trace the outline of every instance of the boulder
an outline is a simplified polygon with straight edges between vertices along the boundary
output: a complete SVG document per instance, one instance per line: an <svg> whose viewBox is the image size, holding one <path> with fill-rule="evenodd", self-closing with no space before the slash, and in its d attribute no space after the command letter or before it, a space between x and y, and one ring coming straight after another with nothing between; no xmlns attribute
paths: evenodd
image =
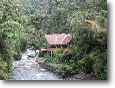
<svg viewBox="0 0 115 88"><path fill-rule="evenodd" d="M35 65L39 64L36 62L31 63L34 65Z"/></svg>
<svg viewBox="0 0 115 88"><path fill-rule="evenodd" d="M20 54L16 55L16 54L12 57L14 57L14 60L21 60L22 59L22 55Z"/></svg>

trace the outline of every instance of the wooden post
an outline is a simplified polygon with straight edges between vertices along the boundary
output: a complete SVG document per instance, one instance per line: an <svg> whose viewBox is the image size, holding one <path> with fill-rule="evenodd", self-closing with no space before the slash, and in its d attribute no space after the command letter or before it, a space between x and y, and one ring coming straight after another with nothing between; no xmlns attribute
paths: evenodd
<svg viewBox="0 0 115 88"><path fill-rule="evenodd" d="M57 50L57 46L55 44L55 46Z"/></svg>
<svg viewBox="0 0 115 88"><path fill-rule="evenodd" d="M52 50L51 52L51 59L52 57Z"/></svg>
<svg viewBox="0 0 115 88"><path fill-rule="evenodd" d="M48 56L48 52L47 50L47 54Z"/></svg>

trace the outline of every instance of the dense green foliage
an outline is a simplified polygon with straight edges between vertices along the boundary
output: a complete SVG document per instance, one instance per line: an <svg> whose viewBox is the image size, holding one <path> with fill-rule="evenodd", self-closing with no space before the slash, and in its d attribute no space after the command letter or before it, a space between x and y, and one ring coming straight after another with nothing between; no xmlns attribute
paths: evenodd
<svg viewBox="0 0 115 88"><path fill-rule="evenodd" d="M20 19L19 19L23 13L24 12L21 12L20 4L19 4L18 0L12 1L14 0L3 0L1 1L0 2L0 14L1 12L0 17L0 79L4 80L8 80L10 78L10 74L8 73L11 73L12 67L12 63L15 57L13 56L15 55L19 55L26 47L26 42L27 42L25 38L24 37L24 28L20 22Z"/></svg>
<svg viewBox="0 0 115 88"><path fill-rule="evenodd" d="M46 62L56 63L57 64L61 64L59 68L61 72L61 73L66 74L66 76L72 75L78 72L78 70L83 69L85 73L93 74L99 79L107 79L107 1L105 0L1 0L0 3L0 79L4 79L8 80L9 78L9 73L11 73L12 66L12 62L16 57L20 55L20 53L26 49L28 45L35 46L38 50L42 47L47 47L47 42L44 35L47 34L60 33L64 33L68 34L69 33L74 35L73 43L77 46L70 51L67 51L63 52L62 50L58 50L54 52L53 53L53 58L50 58L50 56L47 56L44 58ZM44 55L45 54L40 52L41 56L46 56Z"/></svg>
<svg viewBox="0 0 115 88"><path fill-rule="evenodd" d="M65 73L68 71L69 67L71 67L70 72L71 74L68 75L72 75L79 72L77 71L81 69L86 73L95 75L98 79L107 79L107 4L106 0L75 0L75 6L76 6L80 7L76 9L72 8L71 9L69 13L69 11L67 12L68 16L66 18L66 24L69 24L69 28L65 30L68 30L68 32L74 34L74 36L73 43L76 44L76 48L74 48L70 51L66 51L62 52L62 50L58 52L58 49L57 51L53 53L53 58L47 57L47 56L43 59L47 62L55 63L57 64L61 63L62 65L58 69L61 71L63 71L63 74L67 76L68 73ZM64 6L66 6L67 5L61 0L57 0L61 2L62 4L62 1ZM62 66L66 67L65 69L61 68ZM71 5L72 3L70 2L69 4ZM74 2L74 0L71 1ZM73 71L75 72L71 73ZM67 0L69 1L71 0ZM80 2L81 1L83 2ZM67 8L66 9L67 11ZM66 31L65 32L66 34ZM72 68L72 71L71 70Z"/></svg>
<svg viewBox="0 0 115 88"><path fill-rule="evenodd" d="M75 35L80 37L75 38L76 41L78 39L77 43L77 47L74 48L70 51L64 51L64 53L61 49L57 49L57 50L53 52L53 58L52 58L49 56L45 56L44 60L47 64L49 62L57 64L61 64L58 69L62 72L63 76L70 76L74 74L78 73L78 71L82 69L86 74L92 74L98 78L98 79L102 79L103 80L107 79L107 41L106 30L102 31L99 33L100 35L94 35L92 34L88 35L89 31L88 30L84 30L84 33L81 34L84 34L80 36L80 34L80 33L79 33ZM103 36L101 36L102 33ZM79 31L81 32L81 30Z"/></svg>
<svg viewBox="0 0 115 88"><path fill-rule="evenodd" d="M37 48L46 46L46 44L45 37L41 37L45 34L62 33L75 33L76 29L79 29L80 26L83 26L79 24L81 24L83 20L92 20L99 24L100 27L107 29L107 2L104 0L20 0L22 4L25 9L25 16L21 18L25 19L24 20L24 23L26 23L26 32L29 43L33 45ZM75 25L77 25L77 28L76 27ZM38 39L39 41L36 40ZM45 42L42 42L43 41Z"/></svg>

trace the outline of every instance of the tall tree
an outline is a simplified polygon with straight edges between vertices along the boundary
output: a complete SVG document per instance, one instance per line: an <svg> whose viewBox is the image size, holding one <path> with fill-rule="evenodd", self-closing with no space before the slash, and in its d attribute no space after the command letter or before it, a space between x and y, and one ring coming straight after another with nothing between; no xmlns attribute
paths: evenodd
<svg viewBox="0 0 115 88"><path fill-rule="evenodd" d="M15 53L16 55L21 53L21 51L25 49L26 43L24 42L26 42L24 38L24 29L22 25L21 26L20 18L23 14L23 8L21 7L21 3L17 0L1 0L0 3L0 14L1 12L0 17L0 67L2 63L3 65L4 63L4 69L0 69L0 79L7 79L8 81L9 77L9 73L11 72L12 66L12 62L14 58L13 57Z"/></svg>
<svg viewBox="0 0 115 88"><path fill-rule="evenodd" d="M13 20L14 21L19 22L20 18L22 15L24 11L24 10L21 3L20 4L19 0L2 0L1 3L1 8L0 8L2 12L2 21L4 22L9 20Z"/></svg>

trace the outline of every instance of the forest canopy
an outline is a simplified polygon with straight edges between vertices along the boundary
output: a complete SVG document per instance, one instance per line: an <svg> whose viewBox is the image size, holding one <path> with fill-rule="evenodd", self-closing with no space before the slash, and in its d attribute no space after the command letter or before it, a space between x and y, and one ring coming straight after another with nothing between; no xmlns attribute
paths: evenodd
<svg viewBox="0 0 115 88"><path fill-rule="evenodd" d="M74 34L74 38L72 42L76 45L76 48L72 50L69 54L72 57L67 59L69 60L65 63L71 64L70 61L72 58L74 64L74 68L82 68L87 73L92 73L99 79L107 79L107 0L0 0L0 79L4 79L7 80L10 78L10 74L12 70L12 63L15 58L15 56L19 56L21 52L28 48L26 47L29 45L36 47L36 49L40 49L42 47L47 47L47 42L44 35L47 34L60 33L70 34ZM67 56L68 52L66 52L61 59L62 59ZM75 65L79 63L79 66ZM88 64L92 65L88 67ZM85 63L85 62L90 62L86 64ZM75 49L76 53L74 51ZM56 58L58 57L53 57ZM92 64L90 63L93 62ZM90 68L91 70L88 69Z"/></svg>

